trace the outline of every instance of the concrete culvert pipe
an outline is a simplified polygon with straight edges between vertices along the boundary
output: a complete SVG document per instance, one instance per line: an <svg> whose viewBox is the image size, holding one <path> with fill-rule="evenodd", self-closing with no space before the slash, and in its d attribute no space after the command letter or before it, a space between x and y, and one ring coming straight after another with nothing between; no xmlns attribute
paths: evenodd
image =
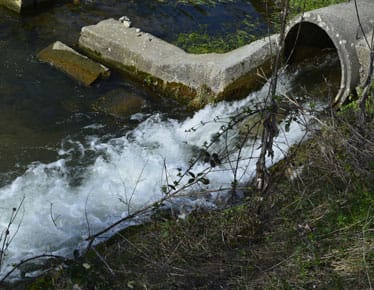
<svg viewBox="0 0 374 290"><path fill-rule="evenodd" d="M339 105L344 102L352 90L363 82L367 75L370 58L370 50L367 44L366 40L371 41L374 28L374 0L356 0L357 4L361 27L359 23L355 7L355 2L352 0L349 2L335 5L307 12L290 21L286 31L285 44L285 56L288 62L293 62L298 54L299 51L308 47L323 49L335 49L338 55L341 69L341 79L339 91L333 101L334 105Z"/></svg>

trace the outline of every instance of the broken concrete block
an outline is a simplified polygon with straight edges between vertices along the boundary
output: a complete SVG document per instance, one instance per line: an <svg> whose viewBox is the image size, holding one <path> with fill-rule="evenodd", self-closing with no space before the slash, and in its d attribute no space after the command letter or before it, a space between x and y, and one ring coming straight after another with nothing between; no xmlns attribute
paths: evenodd
<svg viewBox="0 0 374 290"><path fill-rule="evenodd" d="M100 78L106 78L110 76L110 72L108 68L103 65L98 63L79 53L63 43L58 41L39 52L37 56L40 61L48 63L52 65L65 72L73 78L77 80L87 86L91 85L95 81Z"/></svg>
<svg viewBox="0 0 374 290"><path fill-rule="evenodd" d="M33 8L43 6L41 5L51 4L55 1L53 0L0 0L0 6L4 6L11 10L12 10L19 13L23 10L29 8Z"/></svg>

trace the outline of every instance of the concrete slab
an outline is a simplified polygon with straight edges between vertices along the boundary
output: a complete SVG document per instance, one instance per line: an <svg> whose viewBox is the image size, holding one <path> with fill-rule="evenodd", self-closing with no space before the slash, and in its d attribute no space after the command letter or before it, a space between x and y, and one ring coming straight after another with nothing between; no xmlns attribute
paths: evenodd
<svg viewBox="0 0 374 290"><path fill-rule="evenodd" d="M187 53L183 50L148 33L140 32L136 27L129 27L114 19L106 19L95 25L87 26L82 28L79 44L89 55L109 65L116 67L148 85L176 97L188 101L193 107L200 107L206 103L229 97L241 97L240 94L248 94L249 90L258 88L263 80L257 74L258 69L269 70L271 57L276 53L276 34L266 39L256 41L250 44L224 54L218 54L214 53L197 55Z"/></svg>
<svg viewBox="0 0 374 290"><path fill-rule="evenodd" d="M95 81L100 78L105 78L110 76L110 72L108 68L103 65L98 63L79 53L74 50L68 46L61 42L57 41L51 45L41 51L37 55L38 59L43 62L46 62L62 70L75 79L87 86L91 85Z"/></svg>
<svg viewBox="0 0 374 290"><path fill-rule="evenodd" d="M23 9L33 8L44 5L49 4L54 2L54 0L0 0L0 6L4 6L11 10L16 11L14 12L20 13Z"/></svg>

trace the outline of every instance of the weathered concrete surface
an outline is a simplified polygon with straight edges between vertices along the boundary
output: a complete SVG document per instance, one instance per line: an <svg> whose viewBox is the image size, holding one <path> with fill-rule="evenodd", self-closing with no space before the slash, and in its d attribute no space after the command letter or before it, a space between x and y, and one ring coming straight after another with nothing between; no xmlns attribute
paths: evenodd
<svg viewBox="0 0 374 290"><path fill-rule="evenodd" d="M255 89L254 84L260 85L261 78L256 74L258 67L269 65L271 56L275 54L277 36L273 36L269 39L257 41L245 46L224 54L216 54L216 53L197 55L187 53L181 49L150 34L142 32L135 28L127 28L119 21L112 19L108 19L91 26L83 27L79 41L79 45L93 56L122 70L144 79L147 84L172 93L176 96L186 99L194 106L199 106L207 102L241 93L249 93L244 91L246 86Z"/></svg>
<svg viewBox="0 0 374 290"><path fill-rule="evenodd" d="M103 65L98 63L79 53L74 50L61 42L57 41L41 51L36 55L42 62L46 62L62 70L75 79L87 86L91 85L93 82L102 77L105 78L110 76L110 72L108 68Z"/></svg>
<svg viewBox="0 0 374 290"><path fill-rule="evenodd" d="M361 66L360 67L360 72L359 70L360 76L360 84L363 84L366 80L368 76L369 71L370 49L368 49L367 39L368 40L370 44L371 39L374 39L374 29L370 32L366 33L366 39L363 37L358 40L355 46L355 47L357 54L358 59ZM374 67L374 62L373 65Z"/></svg>
<svg viewBox="0 0 374 290"><path fill-rule="evenodd" d="M367 73L369 61L369 50L367 45L363 41L365 33L369 38L374 28L374 0L357 0L358 10L364 33L362 33L356 13L354 1L335 5L307 12L302 15L295 18L289 23L286 34L286 41L285 51L286 57L292 57L293 54L297 54L297 50L307 46L318 47L322 49L327 48L333 48L337 50L339 57L341 68L341 83L339 91L336 96L334 102L336 104L342 104L346 99L352 90L361 83Z"/></svg>
<svg viewBox="0 0 374 290"><path fill-rule="evenodd" d="M0 0L0 6L4 6L11 10L12 10L19 13L20 12L25 9L30 8L34 8L43 5L49 4L54 2L54 0Z"/></svg>

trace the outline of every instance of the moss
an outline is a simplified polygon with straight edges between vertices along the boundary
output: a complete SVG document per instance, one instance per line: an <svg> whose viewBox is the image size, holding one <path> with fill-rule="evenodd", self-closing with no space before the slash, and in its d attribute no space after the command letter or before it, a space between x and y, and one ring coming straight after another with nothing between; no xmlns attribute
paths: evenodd
<svg viewBox="0 0 374 290"><path fill-rule="evenodd" d="M177 38L174 42L175 45L181 48L190 53L198 54L213 53L224 53L237 48L248 44L253 41L257 39L257 37L248 33L246 29L244 28L233 32L216 35L212 35L208 33L206 27L201 27L199 31L195 31L187 33L183 33L179 34ZM246 25L252 27L257 24L248 21Z"/></svg>

